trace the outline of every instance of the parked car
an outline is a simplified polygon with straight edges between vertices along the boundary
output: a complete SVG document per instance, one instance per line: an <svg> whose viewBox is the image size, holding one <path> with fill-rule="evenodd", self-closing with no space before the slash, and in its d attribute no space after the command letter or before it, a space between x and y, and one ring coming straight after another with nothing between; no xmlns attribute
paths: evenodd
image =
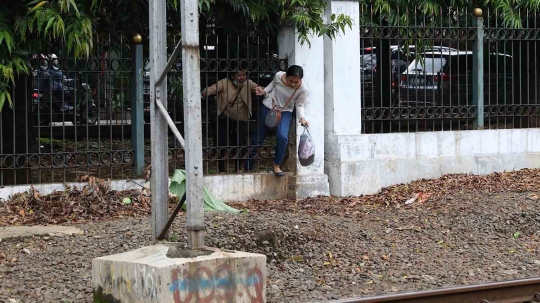
<svg viewBox="0 0 540 303"><path fill-rule="evenodd" d="M427 52L419 59L415 59L401 75L399 102L400 106L455 106L472 105L472 87L473 51L466 51L448 50ZM512 56L505 54L490 53L489 56L485 56L484 81L484 99L488 101L490 95L512 94L510 84L512 80L511 65ZM505 70L501 66L509 67Z"/></svg>
<svg viewBox="0 0 540 303"><path fill-rule="evenodd" d="M408 45L409 51L405 51L404 46L390 45L390 62L381 62L377 56L377 47L370 47L362 49L361 56L361 83L364 101L367 106L373 106L378 107L385 103L388 104L397 105L399 100L398 96L399 92L400 76L406 70L409 65L416 57L417 47L414 45ZM390 64L391 82L391 102L383 102L381 94L381 85L382 81L380 64ZM454 49L443 46L433 46L428 49L435 51L448 51Z"/></svg>

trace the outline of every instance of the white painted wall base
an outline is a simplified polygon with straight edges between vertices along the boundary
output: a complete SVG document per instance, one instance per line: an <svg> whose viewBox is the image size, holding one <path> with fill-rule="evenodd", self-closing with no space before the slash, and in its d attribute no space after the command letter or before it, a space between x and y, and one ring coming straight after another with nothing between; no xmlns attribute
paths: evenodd
<svg viewBox="0 0 540 303"><path fill-rule="evenodd" d="M289 177L289 183L288 190L289 188L288 198L293 199L301 199L309 197L324 196L328 196L330 191L329 186L329 182L327 174L308 174L306 175L298 175Z"/></svg>
<svg viewBox="0 0 540 303"><path fill-rule="evenodd" d="M275 199L282 199L287 198L288 192L288 180L289 176L282 178L278 178L272 174L261 173L260 174L226 175L204 176L204 186L215 196L225 202L236 201L246 201L252 199L260 200ZM39 184L32 185L43 195L49 194L55 191L64 191L68 186L81 188L88 184L83 182L71 182L69 183ZM149 187L149 183L145 183L143 179L135 180L115 180L111 182L111 189L116 190L123 190L140 189L144 186ZM10 196L19 193L26 192L30 189L30 185L21 185L17 186L7 186L0 189L0 199L8 200Z"/></svg>
<svg viewBox="0 0 540 303"><path fill-rule="evenodd" d="M332 195L341 196L371 194L378 192L381 188L425 178L430 179L437 178L445 174L466 173L483 175L495 172L511 171L526 168L540 168L540 129L512 129L508 130L454 131L415 133L376 134L348 136L333 136L333 142L327 142L327 152L325 162L325 168L330 180L330 190Z"/></svg>

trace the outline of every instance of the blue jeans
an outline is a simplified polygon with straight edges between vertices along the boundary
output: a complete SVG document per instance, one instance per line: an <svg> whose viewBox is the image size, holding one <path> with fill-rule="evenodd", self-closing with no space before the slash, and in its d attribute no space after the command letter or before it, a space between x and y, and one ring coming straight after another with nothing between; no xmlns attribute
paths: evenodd
<svg viewBox="0 0 540 303"><path fill-rule="evenodd" d="M263 105L261 105L256 129L253 135L250 146L249 157L246 163L246 169L249 170L253 169L254 160L253 160L258 150L263 144L267 134L268 128L265 123L266 114L271 110ZM276 131L276 142L277 140L274 163L279 165L282 163L288 143L288 136L290 124L292 116L291 112L282 111L282 116Z"/></svg>

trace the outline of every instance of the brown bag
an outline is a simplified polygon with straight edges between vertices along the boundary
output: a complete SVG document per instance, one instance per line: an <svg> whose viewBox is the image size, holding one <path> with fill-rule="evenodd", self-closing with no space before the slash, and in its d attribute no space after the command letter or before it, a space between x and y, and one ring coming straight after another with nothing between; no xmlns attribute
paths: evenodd
<svg viewBox="0 0 540 303"><path fill-rule="evenodd" d="M283 109L287 107L287 106L294 96L302 84L300 84L295 90L284 106L281 108L278 107L274 99L272 99L272 108L267 114L265 118L265 125L270 128L272 128L277 127L277 126L281 120L282 114Z"/></svg>

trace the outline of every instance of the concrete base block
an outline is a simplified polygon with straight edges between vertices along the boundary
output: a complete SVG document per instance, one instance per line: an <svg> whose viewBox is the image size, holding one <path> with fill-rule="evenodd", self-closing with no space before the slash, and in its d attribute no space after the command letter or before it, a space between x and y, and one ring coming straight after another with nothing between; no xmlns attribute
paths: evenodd
<svg viewBox="0 0 540 303"><path fill-rule="evenodd" d="M288 198L295 199L301 199L309 197L322 196L326 196L330 195L328 176L325 174L310 174L308 175L298 175L289 177L289 191Z"/></svg>
<svg viewBox="0 0 540 303"><path fill-rule="evenodd" d="M94 302L134 303L199 302L266 302L266 256L262 255L235 251L225 251L213 248L196 252L179 249L174 243L154 245L123 253L92 259L92 280L94 292Z"/></svg>
<svg viewBox="0 0 540 303"><path fill-rule="evenodd" d="M287 178L276 178L273 173L256 173L252 174L239 174L204 176L204 186L208 189L215 195L219 197L222 201L247 201L251 199L261 200L272 199L282 199L287 198Z"/></svg>
<svg viewBox="0 0 540 303"><path fill-rule="evenodd" d="M342 163L336 162L325 162L325 172L329 175L331 195L336 196L346 196L350 195L357 196L365 194L373 194L379 191L381 187L380 168L380 162L376 160L374 161L369 161L347 162Z"/></svg>

